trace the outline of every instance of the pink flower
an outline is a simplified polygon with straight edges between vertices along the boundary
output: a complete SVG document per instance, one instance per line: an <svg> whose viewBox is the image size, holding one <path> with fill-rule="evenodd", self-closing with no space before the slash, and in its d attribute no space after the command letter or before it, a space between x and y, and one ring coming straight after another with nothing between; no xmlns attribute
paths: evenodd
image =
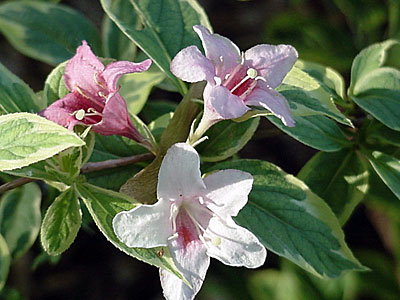
<svg viewBox="0 0 400 300"><path fill-rule="evenodd" d="M70 59L66 65L64 79L66 85L70 93L63 98L58 100L42 111L39 114L71 130L78 124L92 126L93 130L103 135L120 135L134 140L140 143L146 144L146 140L133 125L129 115L125 101L118 93L117 82L120 77L127 73L142 72L147 70L151 64L151 60L148 59L140 63L134 63L126 61L119 61L110 63L105 67L93 53L85 40L82 45L78 47L75 56Z"/></svg>
<svg viewBox="0 0 400 300"><path fill-rule="evenodd" d="M241 53L238 47L228 39L217 34L211 34L204 26L195 25L194 29L201 39L206 55L204 56L196 46L190 46L180 51L171 62L171 72L182 80L189 82L197 82L206 80L207 84L203 94L205 104L202 126L208 127L219 120L236 118L240 117L250 110L249 106L257 106L268 110L281 119L284 124L293 127L295 123L291 115L287 101L281 94L274 90L282 81L294 64L298 57L297 51L291 45L280 45L276 46L264 44L255 46Z"/></svg>
<svg viewBox="0 0 400 300"><path fill-rule="evenodd" d="M237 215L240 210L247 202L249 193L252 187L253 177L248 173L237 170L222 170L207 176L203 181L200 171L200 159L193 147L185 143L178 143L171 147L164 158L159 172L157 192L158 202L153 205L140 205L131 210L118 213L113 220L114 231L119 239L129 247L151 248L161 246L167 246L176 265L190 284L191 288L170 272L160 269L160 278L166 300L189 300L193 299L201 287L210 263L210 257L216 258L225 264L233 266L245 266L249 268L255 268L261 266L266 258L266 250L252 233L246 229L237 225L232 218Z"/></svg>

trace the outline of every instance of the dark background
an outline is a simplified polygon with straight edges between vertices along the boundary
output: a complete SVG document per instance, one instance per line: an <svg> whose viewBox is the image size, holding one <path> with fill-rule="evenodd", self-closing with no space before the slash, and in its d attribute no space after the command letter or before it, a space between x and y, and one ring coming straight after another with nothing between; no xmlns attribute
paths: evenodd
<svg viewBox="0 0 400 300"><path fill-rule="evenodd" d="M260 43L286 43L294 45L299 51L301 58L331 66L340 71L348 82L352 58L363 48L373 42L385 39L387 32L386 24L377 17L379 26L368 33L355 31L346 15L332 1L324 0L297 1L271 0L238 1L234 0L199 0L206 11L215 32L230 38L243 50ZM157 269L131 258L112 246L97 229L94 224L89 224L81 229L74 244L59 258L49 258L44 254L38 241L28 253L15 262L9 275L8 286L17 289L24 299L40 300L105 299L121 300L126 299L163 299ZM263 120L253 139L240 153L241 157L263 159L276 164L289 173L296 174L306 162L316 151L275 130L267 120ZM225 266L213 259L205 283L197 299L201 300L224 299L241 300L248 299L246 278L254 271ZM7 68L25 81L36 91L42 90L45 78L53 67L26 57L19 53L0 35L0 60ZM364 205L360 205L344 228L350 248L355 250L363 248L376 249L390 256L373 225L376 220ZM103 12L98 1L65 0L60 3L78 9L100 28ZM270 251L264 268L278 268L280 259ZM365 8L374 11L376 5L385 5L387 1L360 1L373 5ZM5 300L20 299L16 293L11 291ZM157 91L157 96L173 99L177 97ZM375 299L371 295L360 299Z"/></svg>

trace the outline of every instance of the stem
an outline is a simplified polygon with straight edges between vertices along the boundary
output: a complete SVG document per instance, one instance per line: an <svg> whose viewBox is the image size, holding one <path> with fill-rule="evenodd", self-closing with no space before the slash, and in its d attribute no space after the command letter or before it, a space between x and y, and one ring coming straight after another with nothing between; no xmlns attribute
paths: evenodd
<svg viewBox="0 0 400 300"><path fill-rule="evenodd" d="M38 179L32 178L22 177L6 183L0 186L0 195L5 192L12 189L16 188L23 185L37 180Z"/></svg>
<svg viewBox="0 0 400 300"><path fill-rule="evenodd" d="M121 158L98 162L94 162L85 164L81 169L81 174L84 174L102 170L124 166L139 162L150 160L154 158L154 155L151 153L142 154L129 157L125 157ZM38 180L39 179L24 177L22 177L6 183L0 186L0 195L7 191L18 187L31 182Z"/></svg>
<svg viewBox="0 0 400 300"><path fill-rule="evenodd" d="M94 162L85 164L81 169L81 173L83 174L112 168L129 165L135 163L152 159L155 156L151 153L144 153L146 154L142 154L129 157L125 157L121 158L98 162Z"/></svg>

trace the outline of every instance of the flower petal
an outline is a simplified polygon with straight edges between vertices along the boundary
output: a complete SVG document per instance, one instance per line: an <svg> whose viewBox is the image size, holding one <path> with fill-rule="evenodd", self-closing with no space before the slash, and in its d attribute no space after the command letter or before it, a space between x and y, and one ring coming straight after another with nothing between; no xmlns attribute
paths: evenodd
<svg viewBox="0 0 400 300"><path fill-rule="evenodd" d="M170 218L170 209L171 203L169 200L161 199L154 205L141 205L136 207L129 211L122 211L115 216L113 220L113 228L118 239L129 247L136 247L151 248L161 246L167 246L167 240L173 233Z"/></svg>
<svg viewBox="0 0 400 300"><path fill-rule="evenodd" d="M95 80L95 74L104 70L104 66L99 60L93 53L87 43L83 41L81 46L78 47L76 54L68 62L65 69L64 79L67 87L71 92L77 90L77 86L87 97L96 97L99 90L99 87Z"/></svg>
<svg viewBox="0 0 400 300"><path fill-rule="evenodd" d="M109 135L120 135L134 140L138 142L141 142L143 138L142 136L134 126L130 118L125 100L121 97L119 93L109 94L109 98L106 103L104 109L102 113L102 121L94 126L93 127L94 131L106 136Z"/></svg>
<svg viewBox="0 0 400 300"><path fill-rule="evenodd" d="M249 49L245 53L246 63L249 63L249 66L257 70L260 76L264 77L271 88L275 88L279 85L290 70L298 58L298 54L295 48L289 45L280 45L276 46L272 45L263 44L261 45L257 45Z"/></svg>
<svg viewBox="0 0 400 300"><path fill-rule="evenodd" d="M81 109L87 110L89 107L93 107L93 103L89 100L80 95L79 93L74 92L68 94L64 97L56 101L46 108L39 113L39 115L60 125L66 127L71 130L77 124L84 124L76 119L73 114L77 111Z"/></svg>
<svg viewBox="0 0 400 300"><path fill-rule="evenodd" d="M179 199L183 197L190 198L197 195L202 194L205 189L205 186L201 177L200 168L200 159L198 154L193 147L185 143L177 143L170 148L167 153L162 162L159 173L158 178L157 195L158 199L164 198L169 199Z"/></svg>
<svg viewBox="0 0 400 300"><path fill-rule="evenodd" d="M260 243L255 235L246 229L237 225L231 218L227 218L227 225L215 216L210 221L209 225L204 236L208 240L207 245L207 254L211 257L215 258L227 265L234 266L244 266L250 268L256 268L260 266L265 262L266 256L266 250L262 244Z"/></svg>
<svg viewBox="0 0 400 300"><path fill-rule="evenodd" d="M255 88L252 93L247 96L245 100L246 105L257 106L264 108L272 112L276 116L282 120L283 124L289 127L295 126L295 122L291 115L288 103L285 97L276 91L270 88L263 89L259 88Z"/></svg>
<svg viewBox="0 0 400 300"><path fill-rule="evenodd" d="M223 86L212 86L207 84L203 94L205 103L205 109L207 109L216 112L220 117L220 119L231 119L240 117L248 111L249 109L244 103L242 99L237 96L232 94L228 89Z"/></svg>
<svg viewBox="0 0 400 300"><path fill-rule="evenodd" d="M119 61L113 62L107 65L103 72L102 72L100 77L105 81L107 87L110 92L115 92L117 89L116 85L119 78L123 75L129 73L134 73L146 71L150 66L152 62L149 58L139 63L135 63L127 61Z"/></svg>
<svg viewBox="0 0 400 300"><path fill-rule="evenodd" d="M201 288L206 275L206 273L210 263L210 257L206 254L207 249L203 243L199 240L195 240L183 247L182 240L178 238L169 241L169 248L171 255L174 260L175 264L182 273L185 278L190 284L192 288L188 286L181 280L170 272L160 269L160 279L164 295L167 300L192 300Z"/></svg>
<svg viewBox="0 0 400 300"><path fill-rule="evenodd" d="M252 189L253 177L249 173L237 170L229 169L216 172L209 175L204 180L207 190L206 198L211 199L214 204L207 205L211 210L219 215L228 216L236 216L248 201L248 195Z"/></svg>
<svg viewBox="0 0 400 300"><path fill-rule="evenodd" d="M204 27L196 24L193 28L194 30L199 36L202 42L205 53L207 58L211 60L217 69L217 76L223 79L229 73L241 62L241 56L240 49L231 41L227 38L216 34L211 34L208 29Z"/></svg>
<svg viewBox="0 0 400 300"><path fill-rule="evenodd" d="M171 63L170 68L172 73L176 76L184 81L189 82L197 82L201 81L206 80L214 84L215 68L211 61L202 54L199 49L195 46L189 46L189 47L182 49L174 58Z"/></svg>

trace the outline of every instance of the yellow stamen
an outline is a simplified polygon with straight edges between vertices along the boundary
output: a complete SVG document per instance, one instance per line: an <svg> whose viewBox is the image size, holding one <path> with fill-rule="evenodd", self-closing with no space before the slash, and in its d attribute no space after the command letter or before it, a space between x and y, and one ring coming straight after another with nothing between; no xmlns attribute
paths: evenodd
<svg viewBox="0 0 400 300"><path fill-rule="evenodd" d="M219 237L214 237L212 240L212 244L215 246L219 246L221 243L221 238Z"/></svg>

